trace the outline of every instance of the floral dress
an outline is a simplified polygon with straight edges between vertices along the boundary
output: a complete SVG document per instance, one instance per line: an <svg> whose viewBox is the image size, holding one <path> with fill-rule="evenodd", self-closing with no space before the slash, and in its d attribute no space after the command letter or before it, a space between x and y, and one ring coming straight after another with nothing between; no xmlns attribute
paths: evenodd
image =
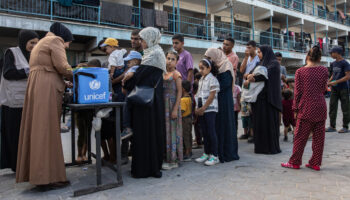
<svg viewBox="0 0 350 200"><path fill-rule="evenodd" d="M177 91L176 84L176 79L181 78L181 74L177 71L167 73L164 77L163 85L164 91L165 110L166 130L166 158L165 163L173 163L177 161L183 161L183 146L182 127L181 108L179 105L177 119L173 120L171 119L171 115L173 107L176 102Z"/></svg>

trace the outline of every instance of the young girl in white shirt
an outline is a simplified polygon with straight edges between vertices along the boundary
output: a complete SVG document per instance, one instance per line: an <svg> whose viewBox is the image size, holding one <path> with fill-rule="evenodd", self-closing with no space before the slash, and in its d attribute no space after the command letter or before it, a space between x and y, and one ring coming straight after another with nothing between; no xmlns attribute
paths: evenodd
<svg viewBox="0 0 350 200"><path fill-rule="evenodd" d="M217 69L209 59L204 59L199 62L199 67L202 77L199 81L198 91L195 97L196 99L197 105L195 113L199 118L199 122L203 133L204 145L204 152L201 157L196 159L196 162L202 163L203 161L205 165L211 166L219 163L218 154L218 141L216 133L215 123L216 119L216 115L218 111L218 107L217 94L220 90L220 86L218 80L214 75L217 73Z"/></svg>

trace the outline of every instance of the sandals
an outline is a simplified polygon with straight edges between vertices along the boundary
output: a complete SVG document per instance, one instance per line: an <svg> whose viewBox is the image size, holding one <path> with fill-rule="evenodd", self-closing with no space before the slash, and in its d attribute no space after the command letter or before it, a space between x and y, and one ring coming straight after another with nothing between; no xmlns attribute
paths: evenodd
<svg viewBox="0 0 350 200"><path fill-rule="evenodd" d="M338 133L347 133L348 131L348 129L347 128L343 128L339 130Z"/></svg>
<svg viewBox="0 0 350 200"><path fill-rule="evenodd" d="M298 169L300 169L300 165L297 165L291 164L288 162L286 163L281 163L281 166L285 168Z"/></svg>
<svg viewBox="0 0 350 200"><path fill-rule="evenodd" d="M320 167L315 165L307 164L306 163L305 167L312 169L316 171L320 171Z"/></svg>

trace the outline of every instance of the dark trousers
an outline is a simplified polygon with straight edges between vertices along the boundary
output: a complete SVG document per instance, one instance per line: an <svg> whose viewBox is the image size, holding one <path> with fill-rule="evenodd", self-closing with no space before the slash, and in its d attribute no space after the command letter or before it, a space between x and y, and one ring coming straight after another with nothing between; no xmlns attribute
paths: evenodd
<svg viewBox="0 0 350 200"><path fill-rule="evenodd" d="M336 122L338 106L338 101L339 99L341 103L341 107L343 114L343 127L348 129L348 125L350 120L349 117L350 117L349 106L349 94L348 89L340 89L332 88L330 100L329 112L330 122L331 127L336 128Z"/></svg>
<svg viewBox="0 0 350 200"><path fill-rule="evenodd" d="M196 120L194 124L194 128L196 140L197 145L203 145L203 140L202 133L199 121L200 120Z"/></svg>
<svg viewBox="0 0 350 200"><path fill-rule="evenodd" d="M203 136L204 148L204 152L209 155L219 156L218 155L218 142L215 125L216 117L217 112L206 112L208 113L204 113L204 115L199 117L199 121L200 123Z"/></svg>

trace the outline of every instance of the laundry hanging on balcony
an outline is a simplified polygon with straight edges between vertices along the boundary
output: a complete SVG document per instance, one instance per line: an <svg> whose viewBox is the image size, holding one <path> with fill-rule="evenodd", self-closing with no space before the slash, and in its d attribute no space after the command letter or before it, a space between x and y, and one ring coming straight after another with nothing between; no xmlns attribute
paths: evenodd
<svg viewBox="0 0 350 200"><path fill-rule="evenodd" d="M127 5L117 4L118 3L107 2L103 1L101 7L101 22L104 22L118 24L126 25L130 26L132 22L132 7Z"/></svg>
<svg viewBox="0 0 350 200"><path fill-rule="evenodd" d="M58 1L61 6L64 6L68 7L72 6L72 0L58 0Z"/></svg>
<svg viewBox="0 0 350 200"><path fill-rule="evenodd" d="M33 0L20 0L22 1L16 0L0 0L0 7L1 9L12 10L30 13L35 14L49 15L50 13L50 1L38 1L35 3L33 3Z"/></svg>
<svg viewBox="0 0 350 200"><path fill-rule="evenodd" d="M157 27L164 28L168 28L168 12L164 11L162 11L156 10L155 13L155 24Z"/></svg>
<svg viewBox="0 0 350 200"><path fill-rule="evenodd" d="M143 27L154 27L155 17L154 10L152 9L148 9L142 8L141 13L141 22Z"/></svg>
<svg viewBox="0 0 350 200"><path fill-rule="evenodd" d="M98 19L98 9L96 8L89 7L80 5L78 4L72 4L72 6L62 6L61 4L55 3L53 5L53 16L56 17L60 17L72 19L77 19L87 21L96 22Z"/></svg>

